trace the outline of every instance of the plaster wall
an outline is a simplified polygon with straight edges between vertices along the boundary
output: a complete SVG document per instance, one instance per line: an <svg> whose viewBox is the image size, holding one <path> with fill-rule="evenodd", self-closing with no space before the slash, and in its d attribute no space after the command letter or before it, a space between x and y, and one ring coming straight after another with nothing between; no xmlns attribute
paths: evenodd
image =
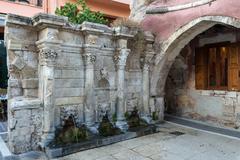
<svg viewBox="0 0 240 160"><path fill-rule="evenodd" d="M143 28L146 30L150 31L157 36L157 41L162 41L166 40L180 27L185 25L191 21L200 17L209 16L223 16L221 15L232 17L238 19L240 18L240 14L238 11L239 6L240 8L240 4L238 0L228 0L230 1L222 0L218 0L207 4L196 7L186 9L182 10L178 10L173 12L168 12L163 14L157 15L158 14L149 15L145 15L144 11L141 16L138 17L144 17L140 19L139 19L142 23ZM156 1L145 7L145 11L149 9L160 7L167 7L180 5L182 4L193 3L195 2L184 0L185 1L179 0L173 1L169 0L171 1Z"/></svg>

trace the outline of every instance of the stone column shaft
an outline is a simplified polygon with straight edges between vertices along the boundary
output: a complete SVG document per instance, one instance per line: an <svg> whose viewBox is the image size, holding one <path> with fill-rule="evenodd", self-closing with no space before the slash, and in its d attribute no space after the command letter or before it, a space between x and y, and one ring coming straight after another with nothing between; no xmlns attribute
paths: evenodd
<svg viewBox="0 0 240 160"><path fill-rule="evenodd" d="M95 55L91 54L92 53L89 53L85 54L86 71L85 88L86 99L85 112L85 122L87 126L92 126L95 122L95 110L94 93L94 67L95 59L96 59Z"/></svg>
<svg viewBox="0 0 240 160"><path fill-rule="evenodd" d="M122 131L126 131L128 128L128 126L126 122L125 121L124 112L125 114L125 94L124 90L125 86L125 70L126 62L128 55L130 51L129 49L121 49L120 51L119 49L119 54L115 56L115 58L117 65L117 101L117 120L116 124Z"/></svg>
<svg viewBox="0 0 240 160"><path fill-rule="evenodd" d="M150 116L149 103L149 86L150 88L149 83L149 64L144 64L143 71L143 114L147 116Z"/></svg>
<svg viewBox="0 0 240 160"><path fill-rule="evenodd" d="M125 109L125 97L124 93L125 83L125 65L120 65L119 64L117 73L118 79L117 83L118 91L118 99L117 116L117 120L121 121L125 119L124 115Z"/></svg>

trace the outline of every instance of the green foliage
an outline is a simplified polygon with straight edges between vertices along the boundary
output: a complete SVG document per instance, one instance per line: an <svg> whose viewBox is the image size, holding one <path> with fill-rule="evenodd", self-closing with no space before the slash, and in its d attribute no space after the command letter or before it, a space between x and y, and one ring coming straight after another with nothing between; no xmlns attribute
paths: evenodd
<svg viewBox="0 0 240 160"><path fill-rule="evenodd" d="M87 7L85 0L77 0L77 3L75 4L71 3L67 3L59 8L57 8L55 12L57 15L64 16L68 17L70 22L74 23L79 24L83 23L85 21L97 23L103 24L107 24L108 22L108 21L105 17L104 19L104 14L103 14L99 12L95 12L91 11L89 7ZM78 6L82 7L81 8L81 10L78 9Z"/></svg>

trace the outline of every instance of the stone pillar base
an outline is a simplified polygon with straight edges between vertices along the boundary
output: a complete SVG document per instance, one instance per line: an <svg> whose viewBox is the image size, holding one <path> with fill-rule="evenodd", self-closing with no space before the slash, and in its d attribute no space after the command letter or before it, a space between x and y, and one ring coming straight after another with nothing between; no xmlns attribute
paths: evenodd
<svg viewBox="0 0 240 160"><path fill-rule="evenodd" d="M48 143L50 143L54 140L55 136L55 134L54 133L50 133L46 134L46 132L42 137L41 143L40 141L39 143L39 147L40 145L41 149L43 149L47 146L50 144Z"/></svg>
<svg viewBox="0 0 240 160"><path fill-rule="evenodd" d="M149 115L143 115L145 116L141 116L141 119L148 124L154 124L156 122L153 121L151 116Z"/></svg>
<svg viewBox="0 0 240 160"><path fill-rule="evenodd" d="M91 125L86 125L88 130L92 133L95 134L99 134L98 128L99 126L99 124L93 124Z"/></svg>
<svg viewBox="0 0 240 160"><path fill-rule="evenodd" d="M126 121L124 120L120 121L118 121L117 120L116 125L121 131L126 132L127 131L129 127Z"/></svg>

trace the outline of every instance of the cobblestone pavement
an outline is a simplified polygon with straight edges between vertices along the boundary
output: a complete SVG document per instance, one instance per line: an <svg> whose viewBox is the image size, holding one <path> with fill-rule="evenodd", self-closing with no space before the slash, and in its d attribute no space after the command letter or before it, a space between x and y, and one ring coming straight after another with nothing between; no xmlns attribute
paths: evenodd
<svg viewBox="0 0 240 160"><path fill-rule="evenodd" d="M111 145L103 147L80 152L64 157L56 159L54 160L240 160L240 139L236 139L200 131L182 127L172 124L167 123L162 125L161 132L159 133L125 141Z"/></svg>

